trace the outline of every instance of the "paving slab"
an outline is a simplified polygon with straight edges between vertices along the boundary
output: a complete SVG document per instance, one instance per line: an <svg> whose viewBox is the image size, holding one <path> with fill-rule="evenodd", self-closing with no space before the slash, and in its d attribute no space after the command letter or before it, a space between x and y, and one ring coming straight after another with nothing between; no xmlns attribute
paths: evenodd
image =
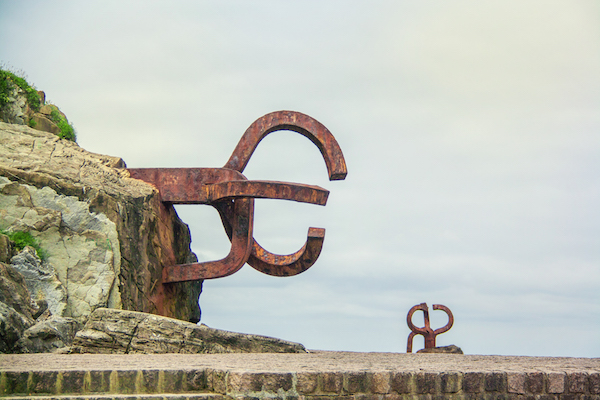
<svg viewBox="0 0 600 400"><path fill-rule="evenodd" d="M469 372L527 372L564 373L577 372L600 373L600 358L533 357L485 355L431 354L380 353L313 351L306 354L274 354L270 353L250 354L145 354L123 355L71 354L36 354L0 355L0 371L22 372L35 371L114 371L137 370L198 370L208 368L229 371L267 372L330 372L391 371L440 373L452 371Z"/></svg>

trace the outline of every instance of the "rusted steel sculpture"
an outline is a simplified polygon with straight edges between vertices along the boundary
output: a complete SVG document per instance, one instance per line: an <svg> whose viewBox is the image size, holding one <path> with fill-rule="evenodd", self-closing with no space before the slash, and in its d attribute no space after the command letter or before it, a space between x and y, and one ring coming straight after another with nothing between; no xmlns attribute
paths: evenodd
<svg viewBox="0 0 600 400"><path fill-rule="evenodd" d="M154 168L128 169L131 177L143 180L157 187L163 202L174 204L207 204L217 209L231 243L231 250L223 260L166 266L163 270L163 283L171 283L225 277L238 271L246 262L258 271L275 276L291 276L301 273L314 264L320 253L324 239L325 228L309 228L307 241L303 247L293 254L281 255L270 253L259 245L253 237L254 198L282 199L321 205L325 205L330 192L320 187L287 182L259 181L248 180L242 173L259 142L268 134L280 130L291 130L306 136L318 147L325 161L330 180L344 180L348 171L342 152L335 138L327 128L309 116L294 111L279 111L265 115L254 122L243 135L224 168Z"/></svg>
<svg viewBox="0 0 600 400"><path fill-rule="evenodd" d="M436 336L449 330L453 324L453 315L449 308L443 305L435 304L433 306L433 310L443 310L448 316L448 322L444 327L432 330L430 326L428 307L426 303L422 303L414 306L409 310L407 317L407 323L412 332L408 335L407 353L412 353L412 346L413 340L416 335L423 335L425 340L425 348L427 349L436 347ZM421 328L415 326L412 322L412 315L418 310L424 311L424 322L425 326Z"/></svg>

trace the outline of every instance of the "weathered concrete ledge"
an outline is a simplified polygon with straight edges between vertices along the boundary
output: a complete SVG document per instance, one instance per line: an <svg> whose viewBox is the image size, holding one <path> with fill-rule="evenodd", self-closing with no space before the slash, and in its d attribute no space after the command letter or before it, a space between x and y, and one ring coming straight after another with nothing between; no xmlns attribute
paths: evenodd
<svg viewBox="0 0 600 400"><path fill-rule="evenodd" d="M74 355L42 354L0 355L0 394L12 398L42 396L78 398L166 398L241 399L280 399L319 400L323 399L436 400L600 400L600 358L513 357L442 354L364 353L339 352L314 352L307 354L221 354L191 355L170 354L150 355Z"/></svg>

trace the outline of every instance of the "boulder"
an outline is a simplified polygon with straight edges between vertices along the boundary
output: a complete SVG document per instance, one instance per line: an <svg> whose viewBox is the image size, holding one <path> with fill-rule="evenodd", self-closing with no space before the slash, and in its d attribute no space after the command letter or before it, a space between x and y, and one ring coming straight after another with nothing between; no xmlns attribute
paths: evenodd
<svg viewBox="0 0 600 400"><path fill-rule="evenodd" d="M76 334L70 352L77 353L125 354L174 353L305 353L306 349L301 344L264 336L237 333L211 328L205 325L199 325L165 317L145 313L111 309L96 309L91 315L84 328Z"/></svg>
<svg viewBox="0 0 600 400"><path fill-rule="evenodd" d="M418 351L416 352L419 353L436 353L457 354L464 354L461 348L455 345L450 345L446 346L443 346L431 348L425 348Z"/></svg>
<svg viewBox="0 0 600 400"><path fill-rule="evenodd" d="M26 255L17 263L26 275L46 279L46 290L30 286L34 300L46 300L52 315L75 319L83 324L95 309L105 307L141 311L196 322L200 316L198 300L203 282L161 284L163 266L190 262L195 256L190 249L190 235L188 227L180 220L172 206L163 204L156 188L142 181L131 179L121 158L87 152L75 143L25 126L0 122L0 229L11 231L20 230L30 233L45 251L47 258L42 262L33 261ZM66 292L66 297L60 298L61 285ZM0 251L4 248L0 239Z"/></svg>
<svg viewBox="0 0 600 400"><path fill-rule="evenodd" d="M24 331L17 345L20 351L24 353L36 353L55 352L71 345L76 334L83 326L75 319L56 316L50 316L50 317L37 323Z"/></svg>

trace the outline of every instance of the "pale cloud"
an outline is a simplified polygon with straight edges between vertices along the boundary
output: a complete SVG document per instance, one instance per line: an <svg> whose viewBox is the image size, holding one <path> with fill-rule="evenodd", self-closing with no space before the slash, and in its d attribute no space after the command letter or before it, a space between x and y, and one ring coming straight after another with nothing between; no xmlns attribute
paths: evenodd
<svg viewBox="0 0 600 400"><path fill-rule="evenodd" d="M455 327L437 340L441 344L457 343L468 353L598 356L600 264L599 162L600 138L600 10L596 1L529 1L525 2L488 1L430 2L247 2L243 1L150 3L118 2L0 3L0 39L3 60L23 70L74 122L81 146L91 151L120 156L132 167L222 167L245 129L262 114L281 109L295 109L317 118L334 133L344 152L349 170L346 181L329 183L320 153L308 139L285 131L272 134L260 144L245 172L250 179L271 179L319 185L331 190L327 207L263 200L256 201L255 235L262 245L273 252L292 253L304 243L309 225L328 229L319 263L302 275L286 279L268 277L247 266L229 278L207 281L200 300L205 324L225 329L265 334L299 341L311 348L365 351L405 351L408 332L405 320L409 307L422 302L447 304L455 313ZM176 207L192 230L194 251L204 260L222 258L230 248L215 210L208 206ZM577 342L566 326L587 321ZM434 326L445 324L443 313L433 312ZM29 28L16 38L13 34L26 18Z"/></svg>

